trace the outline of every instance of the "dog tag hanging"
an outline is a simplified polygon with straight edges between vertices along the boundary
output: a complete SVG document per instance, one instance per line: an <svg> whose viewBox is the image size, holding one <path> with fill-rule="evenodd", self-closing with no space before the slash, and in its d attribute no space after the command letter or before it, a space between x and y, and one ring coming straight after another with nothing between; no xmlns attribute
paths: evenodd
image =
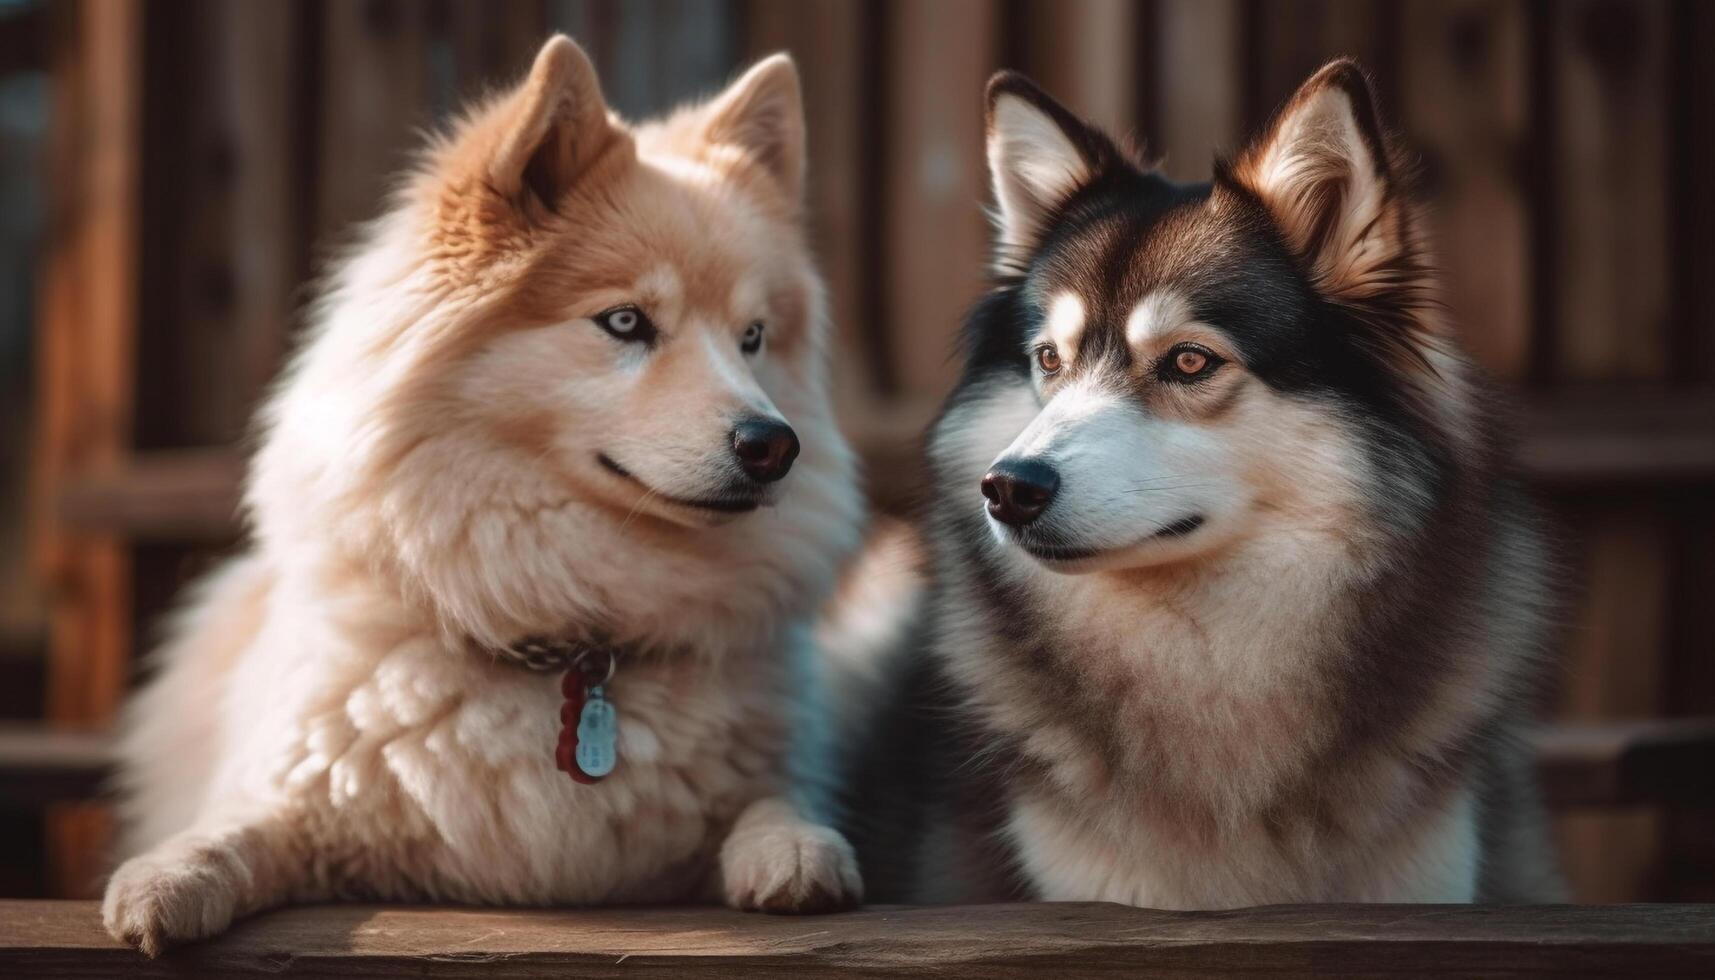
<svg viewBox="0 0 1715 980"><path fill-rule="evenodd" d="M606 699L603 684L591 687L581 711L576 731L575 763L577 768L592 779L600 779L613 771L616 763L615 741L616 729L616 713L612 704Z"/></svg>
<svg viewBox="0 0 1715 980"><path fill-rule="evenodd" d="M617 711L607 696L606 686L614 671L614 661L609 653L605 672L597 672L592 665L577 663L562 677L562 693L566 699L561 710L562 727L555 753L557 767L579 783L592 784L611 773L616 765Z"/></svg>

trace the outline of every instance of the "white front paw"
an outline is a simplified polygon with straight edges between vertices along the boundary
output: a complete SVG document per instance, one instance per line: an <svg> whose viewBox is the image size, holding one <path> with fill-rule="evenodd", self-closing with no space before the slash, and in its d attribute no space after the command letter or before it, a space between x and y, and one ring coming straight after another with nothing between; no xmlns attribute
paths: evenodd
<svg viewBox="0 0 1715 980"><path fill-rule="evenodd" d="M862 901L862 886L856 857L849 843L836 830L777 813L762 819L742 819L721 848L721 868L726 902L735 908L772 913L822 913L848 908Z"/></svg>
<svg viewBox="0 0 1715 980"><path fill-rule="evenodd" d="M124 863L110 879L103 902L103 922L110 935L154 957L171 945L201 939L220 933L232 922L238 898L232 867L217 854L195 852L173 856L144 855Z"/></svg>

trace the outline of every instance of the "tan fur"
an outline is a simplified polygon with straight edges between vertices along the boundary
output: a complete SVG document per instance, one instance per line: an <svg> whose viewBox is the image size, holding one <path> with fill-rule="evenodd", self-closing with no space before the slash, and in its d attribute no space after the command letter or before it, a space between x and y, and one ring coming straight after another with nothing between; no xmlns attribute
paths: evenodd
<svg viewBox="0 0 1715 980"><path fill-rule="evenodd" d="M856 542L860 517L851 454L836 429L825 390L826 307L800 223L802 124L792 63L771 58L707 106L634 128L609 113L584 53L563 36L549 41L521 86L479 107L437 143L333 277L304 346L264 411L246 497L255 543L200 592L156 659L158 675L130 708L122 751L129 860L114 874L103 909L110 932L152 953L279 902L349 897L531 904L709 900L774 911L822 909L855 901L860 891L849 847L816 819L821 805L789 760L795 727L819 674L807 621ZM553 767L561 701L557 676L510 667L484 651L525 637L594 631L643 653L622 658L610 689L619 711L619 768L598 786L578 786ZM741 414L783 418L798 432L803 454L756 512L731 516L672 502L717 494L733 467L730 428ZM653 350L612 338L590 318L623 303L643 309L661 332ZM739 339L758 320L766 325L762 350L742 354ZM630 477L602 466L600 453L622 461Z"/></svg>

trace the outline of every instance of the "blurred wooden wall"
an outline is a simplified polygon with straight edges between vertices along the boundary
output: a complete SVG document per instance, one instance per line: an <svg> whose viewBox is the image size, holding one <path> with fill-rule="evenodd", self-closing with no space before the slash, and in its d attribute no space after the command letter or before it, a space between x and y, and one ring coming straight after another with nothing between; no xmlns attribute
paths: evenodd
<svg viewBox="0 0 1715 980"><path fill-rule="evenodd" d="M816 245L831 282L839 333L839 401L866 454L877 499L896 500L922 421L953 378L949 338L982 283L986 243L980 90L993 69L1016 66L1097 122L1140 138L1172 177L1199 180L1328 56L1355 53L1374 71L1393 118L1419 149L1451 305L1480 360L1527 395L1526 464L1567 524L1567 569L1585 588L1566 626L1567 676L1557 710L1575 720L1715 712L1715 620L1708 600L1715 531L1707 503L1715 466L1715 277L1712 122L1715 4L1637 0L1302 0L933 0L632 0L303 0L180 0L134 8L128 0L63 0L55 15L73 39L93 32L119 48L138 78L130 199L102 228L135 246L118 266L67 265L128 299L106 358L59 345L75 384L117 357L136 366L109 387L123 399L99 453L48 475L51 542L97 542L113 565L85 568L116 595L60 586L55 616L70 624L99 623L128 652L183 582L230 538L239 444L251 409L288 348L306 283L353 222L374 215L386 182L429 128L470 95L519 76L547 30L567 30L591 51L614 105L629 115L648 113L719 84L748 59L782 47L795 53L805 77ZM1567 815L1561 826L1581 898L1715 897L1715 838L1709 813L1647 809ZM118 693L82 650L61 646L55 701L64 722L107 722ZM55 70L69 85L88 76L91 47L64 43ZM76 850L62 854L61 888L86 886L95 864ZM50 298L43 329L62 330L76 298ZM69 182L86 173L70 148L54 167Z"/></svg>

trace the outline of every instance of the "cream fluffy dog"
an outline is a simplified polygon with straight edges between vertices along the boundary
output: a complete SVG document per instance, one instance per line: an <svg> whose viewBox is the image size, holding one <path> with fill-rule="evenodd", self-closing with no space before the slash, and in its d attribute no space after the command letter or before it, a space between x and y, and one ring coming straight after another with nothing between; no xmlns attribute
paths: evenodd
<svg viewBox="0 0 1715 980"><path fill-rule="evenodd" d="M761 62L714 100L633 129L608 112L588 58L566 37L553 38L519 87L476 108L434 146L333 277L301 351L263 412L246 499L255 543L201 586L155 660L156 674L131 707L122 745L126 860L110 881L103 910L109 931L148 952L221 932L234 918L285 902L353 898L537 904L715 900L772 911L826 910L860 898L851 849L826 825L788 752L797 718L816 716L807 621L860 536L852 455L836 430L825 389L823 288L809 259L802 226L803 122L796 68L782 55ZM580 785L555 768L561 678L516 666L504 652L530 637L605 642L617 669L606 691L618 711L617 768L597 785Z"/></svg>

